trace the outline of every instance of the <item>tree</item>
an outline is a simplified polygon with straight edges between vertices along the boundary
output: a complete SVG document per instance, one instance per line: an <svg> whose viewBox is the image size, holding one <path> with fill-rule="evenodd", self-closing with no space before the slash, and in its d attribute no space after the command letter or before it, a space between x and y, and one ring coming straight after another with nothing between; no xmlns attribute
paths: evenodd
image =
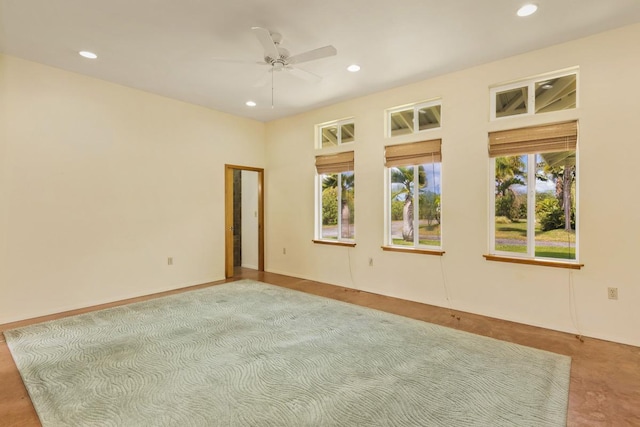
<svg viewBox="0 0 640 427"><path fill-rule="evenodd" d="M336 188L325 188L322 193L322 225L336 225L338 221L337 192Z"/></svg>
<svg viewBox="0 0 640 427"><path fill-rule="evenodd" d="M555 164L551 165L545 161L542 170L543 177L538 178L543 180L552 179L555 183L555 195L562 210L564 218L563 224L565 231L569 232L573 230L572 223L572 189L575 178L576 167L575 166L575 156L566 156L563 164ZM560 224L557 228L563 228Z"/></svg>
<svg viewBox="0 0 640 427"><path fill-rule="evenodd" d="M565 165L563 169L563 191L562 206L564 211L565 227L565 231L569 232L572 231L572 223L571 219L572 205L572 195L571 191L572 185L575 179L575 165Z"/></svg>
<svg viewBox="0 0 640 427"><path fill-rule="evenodd" d="M440 224L440 195L436 194L432 192L421 192L419 199L419 215L421 219L426 219L428 225L431 225L434 221L438 224Z"/></svg>
<svg viewBox="0 0 640 427"><path fill-rule="evenodd" d="M352 237L352 227L354 216L354 172L345 172L340 174L332 174L326 175L322 182L323 190L323 208L324 206L324 193L331 191L335 201L332 206L338 216L337 193L338 182L341 181L341 207L339 215L341 216L342 229L341 237ZM340 180L337 176L341 176ZM323 213L324 216L324 208Z"/></svg>
<svg viewBox="0 0 640 427"><path fill-rule="evenodd" d="M391 183L396 184L397 190L392 195L392 200L396 199L404 201L403 212L403 224L402 235L404 241L413 242L414 238L414 210L413 206L414 196L414 175L415 167L409 166L407 167L393 167L391 170ZM425 171L423 166L418 166L418 180L419 190L427 186L427 180Z"/></svg>
<svg viewBox="0 0 640 427"><path fill-rule="evenodd" d="M505 216L510 220L519 216L519 208L516 204L517 196L515 192L512 188L513 185L524 185L525 168L526 166L521 156L511 156L507 157L497 157L495 160L495 181L496 207L495 205L496 216Z"/></svg>

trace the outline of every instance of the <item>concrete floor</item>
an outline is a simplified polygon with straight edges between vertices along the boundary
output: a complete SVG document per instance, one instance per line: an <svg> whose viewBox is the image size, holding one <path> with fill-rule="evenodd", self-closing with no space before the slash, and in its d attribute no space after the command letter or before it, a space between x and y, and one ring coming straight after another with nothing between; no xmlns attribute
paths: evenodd
<svg viewBox="0 0 640 427"><path fill-rule="evenodd" d="M474 333L570 356L572 362L567 426L640 426L640 347L636 347L588 338L582 342L573 335L515 323L446 309L292 277L240 268L233 279L200 285L186 289L148 296L4 325L0 325L0 331L67 316L217 284L240 279L251 279L348 302ZM0 426L40 426L38 418L2 335L0 339Z"/></svg>

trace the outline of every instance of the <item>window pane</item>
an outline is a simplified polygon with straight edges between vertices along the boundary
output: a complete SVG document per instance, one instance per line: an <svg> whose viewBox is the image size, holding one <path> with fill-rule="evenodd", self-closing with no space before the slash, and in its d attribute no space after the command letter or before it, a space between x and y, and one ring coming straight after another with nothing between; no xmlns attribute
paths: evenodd
<svg viewBox="0 0 640 427"><path fill-rule="evenodd" d="M436 128L440 127L441 113L441 105L435 105L437 106L425 107L418 110L419 129L420 131L430 129Z"/></svg>
<svg viewBox="0 0 640 427"><path fill-rule="evenodd" d="M535 107L536 113L548 112L576 108L576 75L572 74L567 76L536 82L535 89Z"/></svg>
<svg viewBox="0 0 640 427"><path fill-rule="evenodd" d="M440 177L441 163L431 163L419 166L420 179L419 210L419 244L430 246L441 246L440 223L441 218L440 215Z"/></svg>
<svg viewBox="0 0 640 427"><path fill-rule="evenodd" d="M322 216L322 220L321 239L338 239L338 174L321 175L322 183L322 204L321 208Z"/></svg>
<svg viewBox="0 0 640 427"><path fill-rule="evenodd" d="M500 251L523 253L527 253L527 155L521 156L497 157L495 163L495 250Z"/></svg>
<svg viewBox="0 0 640 427"><path fill-rule="evenodd" d="M509 90L496 93L496 117L503 117L527 113L528 86Z"/></svg>
<svg viewBox="0 0 640 427"><path fill-rule="evenodd" d="M394 245L403 245L414 246L413 220L414 218L413 201L413 186L414 166L408 166L406 167L394 167L390 169L390 188L391 234L391 243Z"/></svg>
<svg viewBox="0 0 640 427"><path fill-rule="evenodd" d="M338 130L337 126L328 126L321 129L322 141L322 148L334 146L338 146L338 142L337 136Z"/></svg>
<svg viewBox="0 0 640 427"><path fill-rule="evenodd" d="M353 123L349 123L341 126L341 143L346 143L353 142L355 138L355 124Z"/></svg>
<svg viewBox="0 0 640 427"><path fill-rule="evenodd" d="M341 227L340 234L342 239L354 239L355 235L354 220L355 216L354 201L355 189L354 172L342 172L341 177L342 193L340 210L341 214Z"/></svg>
<svg viewBox="0 0 640 427"><path fill-rule="evenodd" d="M391 130L391 136L401 135L408 134L413 132L413 120L414 114L412 108L407 110L395 112L390 114L391 124L390 122Z"/></svg>
<svg viewBox="0 0 640 427"><path fill-rule="evenodd" d="M536 155L537 172L536 177L536 221L535 256L549 258L576 259L575 246L575 204L576 158L575 151L566 151L540 154Z"/></svg>

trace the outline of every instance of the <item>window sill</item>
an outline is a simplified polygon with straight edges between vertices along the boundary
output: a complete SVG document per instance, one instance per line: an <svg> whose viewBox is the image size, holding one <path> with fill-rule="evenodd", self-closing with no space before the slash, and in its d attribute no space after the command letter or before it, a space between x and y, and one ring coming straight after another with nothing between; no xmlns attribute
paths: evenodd
<svg viewBox="0 0 640 427"><path fill-rule="evenodd" d="M316 244L320 244L337 246L350 247L355 247L356 243L345 242L339 241L319 240L312 240L312 242Z"/></svg>
<svg viewBox="0 0 640 427"><path fill-rule="evenodd" d="M535 265L559 268L571 269L578 270L585 266L584 264L562 261L553 261L534 259L503 256L485 254L483 256L486 260L490 261L494 261L512 263L531 265Z"/></svg>
<svg viewBox="0 0 640 427"><path fill-rule="evenodd" d="M392 246L382 246L382 251L400 252L420 254L442 256L446 252L442 250L432 250L413 248L403 248Z"/></svg>

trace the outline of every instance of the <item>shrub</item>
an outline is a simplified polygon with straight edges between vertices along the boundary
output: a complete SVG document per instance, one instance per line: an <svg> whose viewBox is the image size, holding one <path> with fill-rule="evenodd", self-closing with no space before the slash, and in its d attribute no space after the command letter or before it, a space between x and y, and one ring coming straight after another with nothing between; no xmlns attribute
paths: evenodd
<svg viewBox="0 0 640 427"><path fill-rule="evenodd" d="M508 218L504 216L496 216L495 221L498 224L509 224L513 222Z"/></svg>
<svg viewBox="0 0 640 427"><path fill-rule="evenodd" d="M420 218L428 220L427 221L429 225L435 220L439 225L440 221L440 195L432 193L428 193L426 194L420 194L419 199L419 212Z"/></svg>
<svg viewBox="0 0 640 427"><path fill-rule="evenodd" d="M547 198L539 201L536 205L536 212L542 231L547 231L557 229L564 229L565 225L565 219L564 212L557 198ZM575 213L572 208L571 215L571 227L575 228Z"/></svg>
<svg viewBox="0 0 640 427"><path fill-rule="evenodd" d="M322 225L336 225L338 222L337 190L337 189L331 186L330 188L323 189L322 196Z"/></svg>
<svg viewBox="0 0 640 427"><path fill-rule="evenodd" d="M403 219L403 213L404 201L396 200L392 200L391 205L391 219L394 221Z"/></svg>

